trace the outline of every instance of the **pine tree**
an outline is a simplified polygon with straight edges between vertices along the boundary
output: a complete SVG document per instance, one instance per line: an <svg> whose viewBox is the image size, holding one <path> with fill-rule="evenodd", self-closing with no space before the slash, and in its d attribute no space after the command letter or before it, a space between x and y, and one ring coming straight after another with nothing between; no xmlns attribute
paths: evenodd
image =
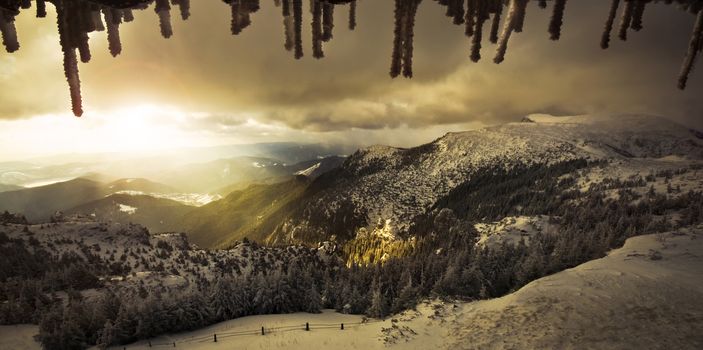
<svg viewBox="0 0 703 350"><path fill-rule="evenodd" d="M136 323L131 312L123 305L122 306L119 311L117 317L114 322L114 334L115 342L120 343L125 343L133 340L136 330Z"/></svg>
<svg viewBox="0 0 703 350"><path fill-rule="evenodd" d="M236 307L231 297L233 290L233 285L230 279L223 278L218 280L215 285L212 293L210 297L210 305L212 306L215 318L219 320L228 320L234 318L236 314Z"/></svg>
<svg viewBox="0 0 703 350"><path fill-rule="evenodd" d="M322 307L322 303L320 294L315 283L313 283L307 296L305 300L306 302L304 311L310 313L317 313L321 312Z"/></svg>
<svg viewBox="0 0 703 350"><path fill-rule="evenodd" d="M392 312L397 313L402 311L406 309L412 308L417 303L418 295L418 289L413 285L412 276L409 274L407 268L403 273L400 278L401 283L405 280L404 285L401 289L397 297L393 301Z"/></svg>
<svg viewBox="0 0 703 350"><path fill-rule="evenodd" d="M385 294L381 289L380 283L376 279L371 287L371 303L367 311L367 314L372 317L380 318L384 318L388 313L388 302L387 298Z"/></svg>
<svg viewBox="0 0 703 350"><path fill-rule="evenodd" d="M115 333L115 328L111 320L107 320L104 325L102 330L100 332L98 339L97 344L99 348L104 349L108 347L114 343L116 338Z"/></svg>

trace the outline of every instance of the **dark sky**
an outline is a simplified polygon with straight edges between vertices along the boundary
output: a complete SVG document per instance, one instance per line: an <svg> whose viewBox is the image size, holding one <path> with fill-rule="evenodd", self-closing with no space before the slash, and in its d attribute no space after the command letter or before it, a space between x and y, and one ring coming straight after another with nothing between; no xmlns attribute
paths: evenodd
<svg viewBox="0 0 703 350"><path fill-rule="evenodd" d="M469 59L471 43L461 26L455 26L445 14L447 8L434 1L424 0L417 11L414 36L414 78L389 78L394 26L394 1L370 0L358 2L356 31L347 29L348 6L336 6L332 41L323 43L325 59L312 58L311 17L307 0L303 2L303 59L297 60L284 47L283 17L272 1L261 1L261 10L251 15L252 24L236 37L230 33L230 8L222 1L196 0L191 3L191 18L182 22L175 7L172 11L173 37L162 38L154 8L134 12L135 21L121 25L122 53L114 59L109 53L105 32L90 34L91 63L79 64L86 115L77 121L70 114L70 102L56 26L56 14L51 4L47 18L35 19L33 10L22 11L16 21L21 49L11 54L0 51L0 134L0 147L27 137L39 137L61 130L76 135L50 136L63 152L86 146L77 141L65 141L82 135L99 150L112 150L110 145L98 145L103 137L88 137L136 127L148 129L143 138L179 139L181 143L160 145L168 147L237 142L300 140L411 145L425 142L448 131L517 120L528 113L579 114L645 113L665 116L696 128L703 128L703 73L694 69L686 91L676 89L677 79L696 16L671 5L649 4L644 15L644 28L638 32L630 31L626 43L617 38L620 8L609 50L598 47L611 1L597 0L568 0L560 41L550 41L548 30L553 2L541 10L533 0L528 6L524 30L511 36L505 61L499 65L492 62L497 48L487 40L490 21L484 27L482 58L477 64ZM54 152L57 147L33 148L30 153ZM117 126L120 118L133 122L122 127ZM115 141L117 149L125 148Z"/></svg>

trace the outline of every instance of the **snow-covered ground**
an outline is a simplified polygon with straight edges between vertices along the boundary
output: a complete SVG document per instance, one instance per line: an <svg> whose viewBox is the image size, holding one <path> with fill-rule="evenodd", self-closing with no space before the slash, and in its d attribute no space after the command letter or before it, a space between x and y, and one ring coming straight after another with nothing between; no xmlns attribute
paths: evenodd
<svg viewBox="0 0 703 350"><path fill-rule="evenodd" d="M448 333L453 333L448 348L459 349L510 349L514 348L597 349L703 349L703 233L703 229L635 237L627 240L624 247L611 252L608 256L532 282L515 293L501 298L463 305L447 319Z"/></svg>
<svg viewBox="0 0 703 350"><path fill-rule="evenodd" d="M557 234L558 230L558 225L551 223L549 217L543 215L533 217L527 216L507 217L497 222L487 223L479 223L474 226L479 235L476 245L492 248L500 245L504 242L515 245L522 241L529 246L531 236L538 233L547 234Z"/></svg>
<svg viewBox="0 0 703 350"><path fill-rule="evenodd" d="M120 212L124 212L130 215L135 214L138 209L138 208L123 204L118 204Z"/></svg>
<svg viewBox="0 0 703 350"><path fill-rule="evenodd" d="M309 176L312 174L320 167L321 163L319 162L314 165L310 167L303 170L299 171L293 174L298 175Z"/></svg>
<svg viewBox="0 0 703 350"><path fill-rule="evenodd" d="M607 256L532 282L516 292L501 298L467 303L422 302L417 308L381 321L327 311L320 314L297 314L253 316L228 321L195 331L164 336L150 340L152 345L176 343L176 348L201 350L218 349L393 349L703 349L703 262L703 227L664 234L641 236L628 239L624 247L614 250ZM40 349L31 337L37 333L37 326L0 326L0 349ZM129 349L148 349L148 340L126 346ZM310 323L311 331L304 331L305 322ZM213 343L213 334L218 334L218 343ZM262 325L266 330L266 335L260 335Z"/></svg>
<svg viewBox="0 0 703 350"><path fill-rule="evenodd" d="M122 191L118 191L111 194L124 194L133 196L146 195L156 198L167 199L182 203L182 204L199 207L223 198L220 194L200 193L164 193L148 192L129 190L124 190Z"/></svg>
<svg viewBox="0 0 703 350"><path fill-rule="evenodd" d="M197 331L160 338L152 342L176 342L177 347L192 349L321 349L518 349L523 348L548 349L699 349L703 348L703 268L703 227L664 234L641 236L629 239L623 248L612 251L608 256L532 282L515 293L496 299L467 303L446 303L435 301L422 303L416 311L410 310L385 320L362 323L362 317L335 313L254 316L222 323ZM260 336L261 328L293 326L293 330ZM253 335L222 338L225 332L254 330ZM302 331L305 321L313 325L310 332ZM331 328L315 329L315 324L329 324ZM221 333L217 343L212 343L213 333ZM145 341L128 347L146 346ZM336 325L346 323L344 332Z"/></svg>
<svg viewBox="0 0 703 350"><path fill-rule="evenodd" d="M15 350L41 350L42 348L40 343L36 341L33 337L38 334L38 326L34 325L12 325L8 326L0 326L0 349Z"/></svg>

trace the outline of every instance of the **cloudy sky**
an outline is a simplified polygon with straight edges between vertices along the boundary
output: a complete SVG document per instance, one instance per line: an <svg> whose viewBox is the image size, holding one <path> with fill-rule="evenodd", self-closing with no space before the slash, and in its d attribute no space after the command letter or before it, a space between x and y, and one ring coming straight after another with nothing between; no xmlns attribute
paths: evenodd
<svg viewBox="0 0 703 350"><path fill-rule="evenodd" d="M36 19L33 9L23 11L15 21L21 49L11 54L0 49L0 160L68 152L140 151L235 143L281 141L330 142L364 145L376 143L409 146L426 142L447 132L518 120L528 113L546 112L561 115L591 113L641 113L663 115L692 127L703 128L703 73L693 70L687 91L676 89L677 79L696 17L674 6L650 3L644 16L644 30L629 33L626 43L617 39L617 18L610 49L601 51L599 43L611 2L603 0L568 0L560 41L549 41L548 27L552 10L538 8L536 0L529 4L523 32L512 35L505 61L499 65L492 62L497 47L487 41L489 22L485 27L482 60L476 64L469 60L470 40L464 36L464 26L455 26L445 14L447 8L434 1L422 1L415 22L414 78L389 78L394 24L392 0L365 0L357 4L357 27L353 32L347 28L348 6L336 6L333 39L324 45L325 59L312 58L311 19L307 1L303 1L303 59L297 60L284 47L283 17L272 1L261 1L261 9L250 17L253 23L238 36L230 35L230 7L220 0L192 0L190 19L182 21L175 6L172 11L173 37L162 39L155 10L134 11L135 21L121 25L122 55L111 57L105 32L90 33L91 62L79 65L85 113L81 119L72 116L54 8L48 3L48 18Z"/></svg>

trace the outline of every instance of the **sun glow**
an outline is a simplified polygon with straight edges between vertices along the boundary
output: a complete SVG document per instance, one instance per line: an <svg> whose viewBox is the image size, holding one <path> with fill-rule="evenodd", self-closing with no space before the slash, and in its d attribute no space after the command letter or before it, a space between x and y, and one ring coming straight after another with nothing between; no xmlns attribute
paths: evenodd
<svg viewBox="0 0 703 350"><path fill-rule="evenodd" d="M98 152L143 153L206 145L207 141L206 136L189 130L187 123L194 118L187 113L175 107L149 104L143 104L107 111L95 111L87 113L81 118L74 117L67 113L42 115L31 118L0 122L1 137L0 142L0 154L5 158L17 158L38 155L65 153L94 153Z"/></svg>
<svg viewBox="0 0 703 350"><path fill-rule="evenodd" d="M101 117L101 125L97 128L108 143L118 151L125 152L134 152L169 149L192 146L191 135L187 135L179 126L185 118L185 113L174 108L151 105L141 105L112 111Z"/></svg>

